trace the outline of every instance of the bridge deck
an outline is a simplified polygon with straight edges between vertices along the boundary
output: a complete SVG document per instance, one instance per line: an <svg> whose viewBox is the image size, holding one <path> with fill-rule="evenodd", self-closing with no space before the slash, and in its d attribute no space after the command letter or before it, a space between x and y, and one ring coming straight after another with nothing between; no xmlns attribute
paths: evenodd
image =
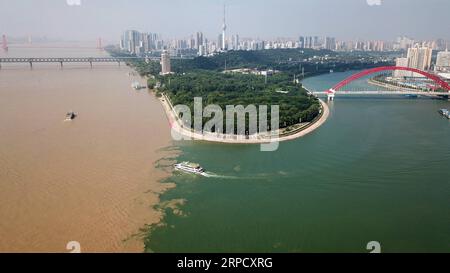
<svg viewBox="0 0 450 273"><path fill-rule="evenodd" d="M450 91L448 92L436 92L428 91L430 92L424 91L338 91L334 94L338 96L341 95L420 95L429 96L446 95L446 96L450 95ZM325 91L311 91L310 93L314 95L326 95L329 94Z"/></svg>
<svg viewBox="0 0 450 273"><path fill-rule="evenodd" d="M38 57L28 58L23 57L19 58L0 58L0 63L59 63L76 62L74 63L85 62L89 63L96 62L124 62L132 60L143 60L160 61L161 57ZM170 59L193 59L191 58L174 56Z"/></svg>
<svg viewBox="0 0 450 273"><path fill-rule="evenodd" d="M52 62L123 62L133 60L146 59L143 57L84 57L68 58L64 57L60 58L48 57L43 57L39 58L0 58L0 63L16 63L43 62L47 63Z"/></svg>

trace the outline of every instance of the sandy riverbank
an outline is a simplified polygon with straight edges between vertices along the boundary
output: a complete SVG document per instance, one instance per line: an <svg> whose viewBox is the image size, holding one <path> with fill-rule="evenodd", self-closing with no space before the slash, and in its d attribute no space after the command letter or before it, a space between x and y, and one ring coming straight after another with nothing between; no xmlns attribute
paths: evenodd
<svg viewBox="0 0 450 273"><path fill-rule="evenodd" d="M323 101L319 99L322 106L322 110L319 117L311 123L302 124L297 132L286 133L282 133L279 135L272 135L272 136L264 134L252 135L247 138L243 136L239 137L234 135L230 136L225 134L205 133L203 134L195 132L193 130L184 128L181 124L181 121L177 117L172 105L167 97L163 95L159 100L161 103L166 113L170 126L172 129L172 135L174 133L189 139L213 142L237 144L261 144L265 143L287 141L302 137L312 132L325 123L328 118L330 113L328 105Z"/></svg>

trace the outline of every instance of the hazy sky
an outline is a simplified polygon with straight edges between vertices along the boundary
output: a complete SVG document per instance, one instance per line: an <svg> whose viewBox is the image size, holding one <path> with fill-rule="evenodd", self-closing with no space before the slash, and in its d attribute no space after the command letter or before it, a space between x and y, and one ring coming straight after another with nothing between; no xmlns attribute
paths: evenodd
<svg viewBox="0 0 450 273"><path fill-rule="evenodd" d="M341 39L391 39L401 35L407 35L418 39L437 38L450 38L450 0L225 0L227 7L228 34L238 33L242 37L268 38L279 37L297 37L301 35L335 36ZM77 40L93 40L100 36L106 40L116 42L123 30L128 29L160 33L166 38L184 38L197 31L202 31L210 38L215 39L221 30L223 7L224 0L69 0L0 0L0 34L6 34L10 36L23 36L30 35ZM68 3L81 1L81 5L69 5Z"/></svg>

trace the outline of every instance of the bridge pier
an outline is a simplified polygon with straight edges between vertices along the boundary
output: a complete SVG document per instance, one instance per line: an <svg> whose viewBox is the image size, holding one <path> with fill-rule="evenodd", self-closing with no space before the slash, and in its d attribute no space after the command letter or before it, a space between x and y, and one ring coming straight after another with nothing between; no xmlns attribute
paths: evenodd
<svg viewBox="0 0 450 273"><path fill-rule="evenodd" d="M334 101L335 97L335 95L336 91L334 89L330 89L327 93L327 100L330 101Z"/></svg>

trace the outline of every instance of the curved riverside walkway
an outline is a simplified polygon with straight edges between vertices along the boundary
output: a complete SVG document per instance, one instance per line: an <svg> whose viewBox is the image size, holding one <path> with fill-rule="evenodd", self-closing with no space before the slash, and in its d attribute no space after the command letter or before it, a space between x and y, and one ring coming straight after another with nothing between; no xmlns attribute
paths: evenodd
<svg viewBox="0 0 450 273"><path fill-rule="evenodd" d="M321 113L318 115L320 116L313 121L305 124L295 131L288 133L281 133L281 135L266 133L268 134L261 134L251 135L247 138L242 136L212 133L203 133L203 134L195 132L191 129L187 129L181 125L181 121L177 116L168 98L164 95L159 99L165 111L171 127L173 137L179 139L198 140L211 142L215 142L237 144L261 144L273 142L278 142L291 140L302 137L312 132L325 123L328 118L330 113L328 105L323 101L319 99L322 107Z"/></svg>

